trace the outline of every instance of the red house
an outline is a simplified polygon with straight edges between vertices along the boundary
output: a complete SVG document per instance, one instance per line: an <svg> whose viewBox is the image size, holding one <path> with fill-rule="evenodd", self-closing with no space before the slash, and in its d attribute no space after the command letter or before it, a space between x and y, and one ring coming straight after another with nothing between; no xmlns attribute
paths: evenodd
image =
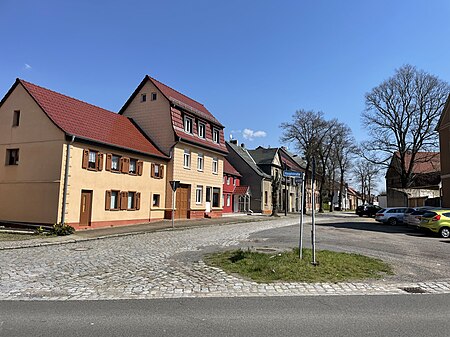
<svg viewBox="0 0 450 337"><path fill-rule="evenodd" d="M224 159L223 180L223 213L230 213L243 212L248 211L249 204L249 198L250 198L248 186L241 186L240 183L241 174L230 164L226 158ZM248 204L245 208L246 203Z"/></svg>

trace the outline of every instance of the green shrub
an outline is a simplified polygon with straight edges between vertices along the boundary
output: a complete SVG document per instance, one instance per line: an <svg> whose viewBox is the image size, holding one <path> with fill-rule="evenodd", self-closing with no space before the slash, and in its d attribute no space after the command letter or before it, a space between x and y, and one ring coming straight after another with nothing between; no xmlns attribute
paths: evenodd
<svg viewBox="0 0 450 337"><path fill-rule="evenodd" d="M75 229L71 226L64 223L65 224L57 224L53 225L52 232L52 234L59 236L64 236L72 234L75 232Z"/></svg>

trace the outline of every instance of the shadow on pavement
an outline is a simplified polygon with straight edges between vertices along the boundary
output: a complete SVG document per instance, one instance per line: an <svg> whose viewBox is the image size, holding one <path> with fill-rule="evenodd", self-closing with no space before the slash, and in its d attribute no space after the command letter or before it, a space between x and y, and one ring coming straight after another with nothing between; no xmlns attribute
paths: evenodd
<svg viewBox="0 0 450 337"><path fill-rule="evenodd" d="M372 222L347 222L325 223L318 223L317 226L326 227L342 228L347 229L359 230L377 232L391 233L396 234L401 233L406 235L415 236L425 236L424 234L414 229L408 227L404 225L396 225L394 226L377 222L375 220Z"/></svg>

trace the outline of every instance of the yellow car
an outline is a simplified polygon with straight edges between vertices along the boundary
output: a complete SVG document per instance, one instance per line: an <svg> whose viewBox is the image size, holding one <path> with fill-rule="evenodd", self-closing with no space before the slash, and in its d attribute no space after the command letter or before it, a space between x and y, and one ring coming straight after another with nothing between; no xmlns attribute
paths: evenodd
<svg viewBox="0 0 450 337"><path fill-rule="evenodd" d="M431 210L422 215L421 221L418 229L423 229L431 231L438 234L443 238L450 238L450 209L443 209L439 210Z"/></svg>

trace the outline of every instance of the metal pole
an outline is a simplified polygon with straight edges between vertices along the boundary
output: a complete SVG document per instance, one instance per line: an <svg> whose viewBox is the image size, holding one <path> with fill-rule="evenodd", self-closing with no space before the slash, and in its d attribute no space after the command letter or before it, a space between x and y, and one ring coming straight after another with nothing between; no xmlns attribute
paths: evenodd
<svg viewBox="0 0 450 337"><path fill-rule="evenodd" d="M312 226L311 233L312 253L312 263L313 265L317 265L316 261L315 242L315 188L314 188L315 170L316 163L315 162L315 158L313 158L312 167L312 195Z"/></svg>
<svg viewBox="0 0 450 337"><path fill-rule="evenodd" d="M287 212L288 204L287 206L288 200L287 183L287 177L285 177L285 187L284 191L285 193L284 197L285 207L285 216L287 216Z"/></svg>
<svg viewBox="0 0 450 337"><path fill-rule="evenodd" d="M300 201L301 199L300 218L300 229L299 248L299 258L302 259L303 240L303 201L305 189L305 182L303 178L302 181L302 189L301 196Z"/></svg>
<svg viewBox="0 0 450 337"><path fill-rule="evenodd" d="M172 228L174 228L174 211L175 207L174 203L175 199L175 191L172 187L173 194L172 192Z"/></svg>

